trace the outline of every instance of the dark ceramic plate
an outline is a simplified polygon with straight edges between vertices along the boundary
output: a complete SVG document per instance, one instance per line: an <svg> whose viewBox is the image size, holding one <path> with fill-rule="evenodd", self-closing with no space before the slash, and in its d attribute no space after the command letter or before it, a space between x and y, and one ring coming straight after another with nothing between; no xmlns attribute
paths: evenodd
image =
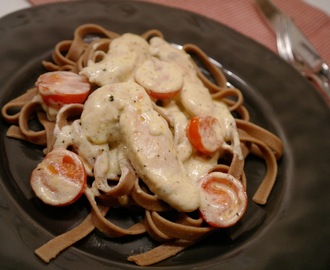
<svg viewBox="0 0 330 270"><path fill-rule="evenodd" d="M242 221L231 229L222 230L178 255L150 268L166 269L325 269L330 266L329 246L330 236L330 153L330 110L315 90L294 70L271 52L249 39L218 23L188 12L140 2L116 1L81 1L69 3L39 6L14 13L0 20L0 81L1 88L0 95L1 105L32 86L38 75L43 72L40 61L49 57L54 46L58 41L71 38L75 28L84 23L97 23L119 33L128 32L141 33L151 28L157 28L163 31L167 40L176 44L196 43L211 57L221 63L226 70L230 82L243 91L253 121L279 135L285 143L285 155L279 163L278 179L267 205L261 208L250 201L248 210ZM30 144L8 138L4 135L9 126L1 120L0 215L0 269L135 269L140 268L126 261L127 256L149 249L155 244L147 237L110 240L95 232L64 252L47 266L34 255L34 249L80 222L88 212L88 205L84 199L69 207L58 209L47 207L35 199L29 185L29 175L42 157L42 149ZM260 160L249 158L246 167L249 195L253 194L265 170ZM117 218L122 220L119 212Z"/></svg>

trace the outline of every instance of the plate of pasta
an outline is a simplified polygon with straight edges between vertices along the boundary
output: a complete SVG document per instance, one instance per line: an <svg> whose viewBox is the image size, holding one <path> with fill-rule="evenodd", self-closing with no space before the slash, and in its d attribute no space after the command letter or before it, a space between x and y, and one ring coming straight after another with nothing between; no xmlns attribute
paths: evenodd
<svg viewBox="0 0 330 270"><path fill-rule="evenodd" d="M330 210L327 201L329 166L330 109L317 91L293 69L269 50L225 26L190 12L137 1L106 1L99 0L61 3L39 6L13 13L0 20L1 58L3 67L0 72L2 117L1 121L0 228L4 244L0 249L1 266L5 269L74 269L139 269L143 267L154 269L282 269L303 268L324 269L328 261L326 245L330 237L327 227L330 223L325 213Z"/></svg>

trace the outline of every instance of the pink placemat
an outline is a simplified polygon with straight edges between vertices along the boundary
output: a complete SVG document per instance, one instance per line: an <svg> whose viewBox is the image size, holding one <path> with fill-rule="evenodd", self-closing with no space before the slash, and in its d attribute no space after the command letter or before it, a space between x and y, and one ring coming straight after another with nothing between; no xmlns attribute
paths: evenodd
<svg viewBox="0 0 330 270"><path fill-rule="evenodd" d="M264 20L256 8L254 0L165 0L144 0L146 1L187 10L198 13L205 16L222 23L255 40L263 44L270 49L276 52L275 35ZM280 0L272 0L276 5L288 15L293 18L298 26L319 52L326 61L330 64L330 17L321 11L305 3L301 0L292 0L288 1ZM30 4L37 5L49 3L71 1L69 0L29 0Z"/></svg>

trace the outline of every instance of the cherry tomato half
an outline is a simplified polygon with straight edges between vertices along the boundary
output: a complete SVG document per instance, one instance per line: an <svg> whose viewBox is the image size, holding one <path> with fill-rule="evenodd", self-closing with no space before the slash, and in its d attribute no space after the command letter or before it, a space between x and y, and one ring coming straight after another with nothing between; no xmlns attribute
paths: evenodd
<svg viewBox="0 0 330 270"><path fill-rule="evenodd" d="M223 138L222 135L220 122L216 118L212 116L197 116L190 119L187 126L186 133L188 138L190 142L194 148L202 153L206 154L210 154L218 150L221 146L223 142Z"/></svg>
<svg viewBox="0 0 330 270"><path fill-rule="evenodd" d="M48 72L43 74L37 79L36 86L43 100L47 106L53 107L57 109L66 104L77 103L84 103L88 96L91 90L91 86L86 77L80 75L72 72L66 71L54 71L52 72Z"/></svg>
<svg viewBox="0 0 330 270"><path fill-rule="evenodd" d="M38 166L33 170L30 181L31 186L37 197L47 204L57 206L63 206L68 205L76 201L83 193L86 186L87 176L82 162L78 155L71 151L64 149L55 149L48 153Z"/></svg>
<svg viewBox="0 0 330 270"><path fill-rule="evenodd" d="M138 69L135 75L135 79L137 83L144 87L149 96L155 99L169 99L174 97L181 89L183 85L183 76L181 70L171 63L167 62L154 58L155 59L145 61Z"/></svg>
<svg viewBox="0 0 330 270"><path fill-rule="evenodd" d="M248 199L244 188L241 182L232 176L228 174L220 172L213 172L201 178L199 182L201 190L201 201L200 212L202 217L210 226L217 227L228 227L234 225L243 215L246 209Z"/></svg>

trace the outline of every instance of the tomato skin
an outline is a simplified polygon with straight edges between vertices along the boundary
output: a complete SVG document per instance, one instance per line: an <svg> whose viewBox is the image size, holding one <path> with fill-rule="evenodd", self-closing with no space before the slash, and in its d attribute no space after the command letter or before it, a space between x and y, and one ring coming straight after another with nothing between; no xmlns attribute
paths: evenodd
<svg viewBox="0 0 330 270"><path fill-rule="evenodd" d="M215 117L211 116L195 116L190 119L187 126L186 133L189 140L192 146L197 150L202 153L207 154L211 154L216 151L219 150L223 142L223 139L221 131L221 127L219 121Z"/></svg>
<svg viewBox="0 0 330 270"><path fill-rule="evenodd" d="M67 71L54 71L52 72L48 72L40 75L36 82L36 86L39 92L39 93L46 105L57 109L66 104L79 103L81 104L85 102L90 92L91 86L87 79L87 78L75 73Z"/></svg>
<svg viewBox="0 0 330 270"><path fill-rule="evenodd" d="M181 90L171 91L173 92L162 93L153 91L149 89L146 89L146 91L150 97L151 97L157 100L170 99L175 97L180 91Z"/></svg>
<svg viewBox="0 0 330 270"><path fill-rule="evenodd" d="M57 94L55 95L42 95L42 98L43 100L47 106L56 107L60 107L63 105L67 104L78 103L83 104L86 99L88 95L84 96L78 94L74 95L74 94L69 95L65 94Z"/></svg>
<svg viewBox="0 0 330 270"><path fill-rule="evenodd" d="M201 191L201 205L199 210L202 217L211 227L223 228L232 226L238 222L246 211L248 201L246 192L241 182L230 175L220 172L213 172L200 179L199 183Z"/></svg>
<svg viewBox="0 0 330 270"><path fill-rule="evenodd" d="M87 176L82 162L78 155L71 151L64 149L55 149L49 152L33 171L31 175L30 182L32 188L38 198L48 205L59 206L65 206L73 203L79 199L87 185Z"/></svg>
<svg viewBox="0 0 330 270"><path fill-rule="evenodd" d="M157 100L170 99L174 97L179 93L183 86L183 75L180 69L175 65L171 63L155 58L151 60L146 60L137 70L135 76L135 81L143 87L149 95L151 97Z"/></svg>

